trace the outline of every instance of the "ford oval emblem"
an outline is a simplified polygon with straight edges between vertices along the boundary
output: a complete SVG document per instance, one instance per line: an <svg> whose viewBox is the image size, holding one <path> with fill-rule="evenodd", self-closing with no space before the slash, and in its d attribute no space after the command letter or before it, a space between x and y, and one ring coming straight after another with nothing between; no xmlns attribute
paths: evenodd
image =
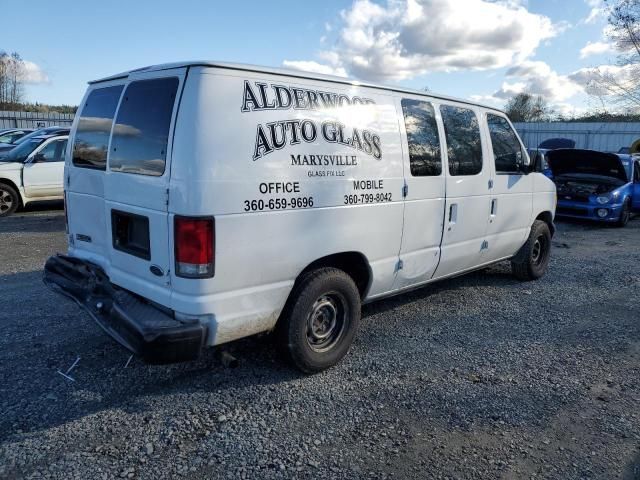
<svg viewBox="0 0 640 480"><path fill-rule="evenodd" d="M162 268L156 265L151 265L149 269L150 269L151 273L155 275L156 276L160 277L164 275L164 272Z"/></svg>

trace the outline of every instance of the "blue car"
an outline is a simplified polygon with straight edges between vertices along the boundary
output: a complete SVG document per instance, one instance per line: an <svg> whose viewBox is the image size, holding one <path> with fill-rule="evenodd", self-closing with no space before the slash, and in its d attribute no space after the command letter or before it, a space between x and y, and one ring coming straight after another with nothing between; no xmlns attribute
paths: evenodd
<svg viewBox="0 0 640 480"><path fill-rule="evenodd" d="M557 216L591 220L613 224L622 227L627 224L633 212L640 213L640 158L628 155L577 149L560 149L546 152L546 159L553 176L557 191Z"/></svg>

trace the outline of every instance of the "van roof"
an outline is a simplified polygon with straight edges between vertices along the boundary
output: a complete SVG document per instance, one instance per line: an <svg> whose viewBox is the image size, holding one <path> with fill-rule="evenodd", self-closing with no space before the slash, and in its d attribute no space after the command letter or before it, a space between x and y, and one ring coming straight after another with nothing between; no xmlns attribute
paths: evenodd
<svg viewBox="0 0 640 480"><path fill-rule="evenodd" d="M143 72L158 71L184 67L203 66L263 73L308 79L326 81L335 83L368 87L381 89L389 91L419 95L473 105L504 113L501 109L489 105L460 98L429 92L406 88L353 80L347 78L330 75L320 74L298 70L278 68L235 63L200 60L190 61L168 63L148 66L127 71L92 81L88 82L91 84L127 77L132 73Z"/></svg>

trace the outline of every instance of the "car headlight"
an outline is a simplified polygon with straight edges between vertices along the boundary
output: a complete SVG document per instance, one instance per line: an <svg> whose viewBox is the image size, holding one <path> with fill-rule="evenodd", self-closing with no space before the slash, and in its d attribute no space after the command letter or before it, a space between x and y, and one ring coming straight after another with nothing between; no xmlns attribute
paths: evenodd
<svg viewBox="0 0 640 480"><path fill-rule="evenodd" d="M602 204L608 204L611 199L611 197L609 196L598 196L596 199L597 203Z"/></svg>

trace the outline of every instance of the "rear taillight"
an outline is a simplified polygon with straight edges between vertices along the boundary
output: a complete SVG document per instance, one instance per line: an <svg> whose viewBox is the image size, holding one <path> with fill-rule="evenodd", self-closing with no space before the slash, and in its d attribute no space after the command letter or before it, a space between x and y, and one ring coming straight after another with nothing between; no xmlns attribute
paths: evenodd
<svg viewBox="0 0 640 480"><path fill-rule="evenodd" d="M204 278L213 277L214 273L215 227L213 218L175 216L174 225L175 256L176 276L190 278Z"/></svg>

